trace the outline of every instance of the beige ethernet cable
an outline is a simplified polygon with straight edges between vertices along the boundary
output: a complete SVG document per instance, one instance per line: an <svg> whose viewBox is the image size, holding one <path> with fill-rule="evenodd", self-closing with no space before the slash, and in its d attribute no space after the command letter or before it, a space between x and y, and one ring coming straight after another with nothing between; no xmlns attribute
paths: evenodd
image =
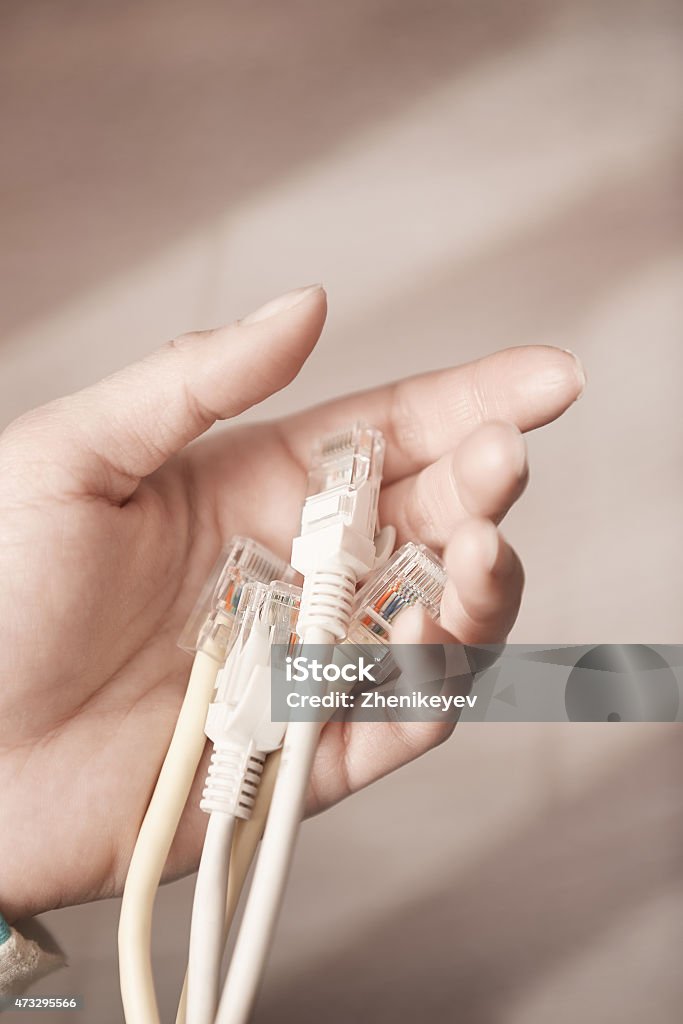
<svg viewBox="0 0 683 1024"><path fill-rule="evenodd" d="M266 582L276 578L291 580L294 574L286 563L252 540L236 537L212 576L180 642L187 649L197 651L177 723L134 849L124 889L119 926L119 965L121 992L126 1024L158 1024L159 1018L151 960L151 931L154 900L166 860L205 747L204 723L215 688L216 678L229 649L235 612L244 583L254 579Z"/></svg>
<svg viewBox="0 0 683 1024"><path fill-rule="evenodd" d="M151 935L153 904L164 866L194 779L205 745L203 729L207 708L210 701L220 663L203 651L197 651L186 693L173 736L135 846L124 889L118 933L119 967L122 1003L127 1024L158 1024L159 1018L151 961Z"/></svg>

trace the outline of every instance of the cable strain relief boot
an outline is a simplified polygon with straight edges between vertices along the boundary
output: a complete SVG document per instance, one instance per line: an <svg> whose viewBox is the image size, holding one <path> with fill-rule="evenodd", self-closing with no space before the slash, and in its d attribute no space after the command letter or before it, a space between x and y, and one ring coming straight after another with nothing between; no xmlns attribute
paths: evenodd
<svg viewBox="0 0 683 1024"><path fill-rule="evenodd" d="M339 564L308 573L305 577L297 626L297 634L303 638L309 629L319 629L330 632L339 643L345 639L353 608L356 585L355 572L349 567Z"/></svg>
<svg viewBox="0 0 683 1024"><path fill-rule="evenodd" d="M250 818L260 783L266 756L259 751L231 745L214 748L200 804L200 808L207 813L220 813L229 814L244 819Z"/></svg>

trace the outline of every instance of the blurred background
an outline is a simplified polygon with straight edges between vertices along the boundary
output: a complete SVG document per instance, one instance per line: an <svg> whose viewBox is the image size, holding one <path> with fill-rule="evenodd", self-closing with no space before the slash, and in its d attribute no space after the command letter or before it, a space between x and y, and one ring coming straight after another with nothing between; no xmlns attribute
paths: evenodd
<svg viewBox="0 0 683 1024"><path fill-rule="evenodd" d="M528 593L514 638L527 643L680 642L683 601L681 376L683 371L683 24L679 2L625 0L411 0L151 2L30 2L0 6L0 219L0 426L33 405L90 382L178 333L231 320L286 289L320 279L328 289L331 312L322 342L293 386L250 415L272 416L341 391L473 358L507 345L551 343L574 349L588 367L589 391L562 421L529 438L532 484L505 528L527 565ZM448 745L305 826L256 1021L343 1022L463 1021L472 1024L677 1022L683 1013L683 736L679 725L463 725ZM120 1022L115 950L118 903L110 902L46 914L44 921L67 951L71 967L37 986L36 993L84 995L87 1021ZM184 964L192 886L189 879L164 888L157 903L155 953L163 1020L172 1020Z"/></svg>

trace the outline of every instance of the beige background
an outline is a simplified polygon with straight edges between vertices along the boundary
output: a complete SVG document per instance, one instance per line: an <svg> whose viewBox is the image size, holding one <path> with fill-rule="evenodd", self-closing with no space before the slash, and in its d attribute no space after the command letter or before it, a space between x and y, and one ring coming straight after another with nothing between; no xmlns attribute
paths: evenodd
<svg viewBox="0 0 683 1024"><path fill-rule="evenodd" d="M286 288L321 279L330 291L330 319L321 345L295 384L256 413L269 416L341 390L474 357L504 345L549 342L576 349L588 367L590 389L564 420L529 439L533 475L529 493L506 527L528 566L528 588L515 639L531 642L680 641L682 601L680 382L683 368L682 25L674 2L403 2L349 0L345 3L60 3L34 1L0 10L1 210L0 403L2 424L29 406L90 381L174 334L231 319ZM257 1021L465 1021L469 1024L674 1022L683 1008L680 956L683 939L683 736L677 726L464 727L447 746L305 827ZM52 913L44 919L68 951L72 966L38 991L85 995L88 1022L121 1020L115 969L116 902ZM156 959L164 1019L170 1021L183 964L192 882L187 880L164 889L158 901Z"/></svg>

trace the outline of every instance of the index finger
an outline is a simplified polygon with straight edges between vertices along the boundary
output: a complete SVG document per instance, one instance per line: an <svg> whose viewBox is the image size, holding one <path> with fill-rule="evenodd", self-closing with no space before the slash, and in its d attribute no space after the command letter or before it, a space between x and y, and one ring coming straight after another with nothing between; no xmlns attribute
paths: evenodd
<svg viewBox="0 0 683 1024"><path fill-rule="evenodd" d="M586 379L582 364L572 352L549 346L527 346L506 349L473 362L405 379L328 402L284 419L281 424L292 452L304 466L308 463L311 446L317 437L356 420L362 420L382 431L387 441L384 482L388 483L419 470L451 449L476 426L489 419L501 419L514 423L522 432L531 430L557 419L584 391Z"/></svg>

